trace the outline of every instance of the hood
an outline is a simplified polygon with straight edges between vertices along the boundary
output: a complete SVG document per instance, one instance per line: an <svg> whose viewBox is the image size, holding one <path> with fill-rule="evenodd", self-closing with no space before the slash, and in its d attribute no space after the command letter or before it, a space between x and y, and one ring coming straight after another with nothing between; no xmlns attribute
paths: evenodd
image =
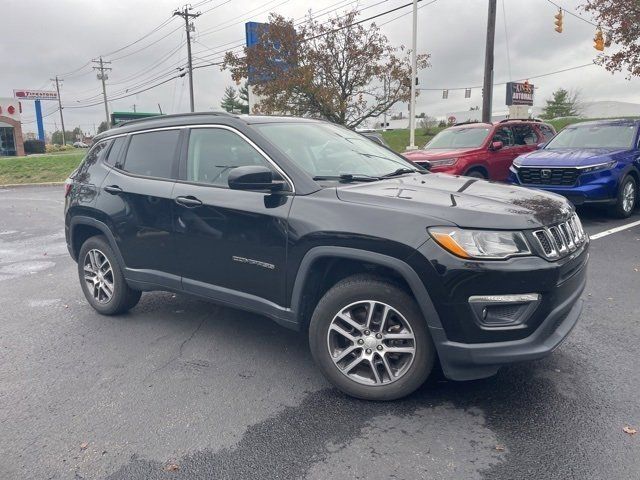
<svg viewBox="0 0 640 480"><path fill-rule="evenodd" d="M473 178L440 174L415 174L374 182L347 185L338 187L337 192L338 197L341 201L374 205L399 210L409 210L414 214L443 219L461 227L487 229L524 230L558 223L567 219L574 210L565 198L539 190L529 189L513 185L500 184Z"/></svg>
<svg viewBox="0 0 640 480"><path fill-rule="evenodd" d="M475 148L463 148L459 149L443 149L421 150L407 151L401 154L411 161L416 162L434 160L457 157L475 150Z"/></svg>
<svg viewBox="0 0 640 480"><path fill-rule="evenodd" d="M513 164L518 167L527 166L572 167L587 166L602 163L611 160L611 156L627 151L627 150L599 148L593 149L544 149L538 150L519 156Z"/></svg>

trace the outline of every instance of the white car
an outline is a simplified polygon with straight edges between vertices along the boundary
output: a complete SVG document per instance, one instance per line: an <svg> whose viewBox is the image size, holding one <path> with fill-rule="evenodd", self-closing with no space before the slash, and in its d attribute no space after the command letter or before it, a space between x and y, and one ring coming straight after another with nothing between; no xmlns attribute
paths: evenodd
<svg viewBox="0 0 640 480"><path fill-rule="evenodd" d="M89 148L89 146L83 142L78 141L73 143L73 147L78 148Z"/></svg>

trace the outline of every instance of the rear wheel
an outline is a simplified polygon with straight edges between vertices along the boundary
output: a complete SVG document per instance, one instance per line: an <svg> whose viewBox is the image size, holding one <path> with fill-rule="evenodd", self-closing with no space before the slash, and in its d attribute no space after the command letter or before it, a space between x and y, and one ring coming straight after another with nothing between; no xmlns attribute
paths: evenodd
<svg viewBox="0 0 640 480"><path fill-rule="evenodd" d="M635 179L630 175L628 175L623 178L619 189L616 203L612 208L612 214L619 218L627 218L633 213L637 200L637 185Z"/></svg>
<svg viewBox="0 0 640 480"><path fill-rule="evenodd" d="M330 289L319 302L312 317L309 329L309 336L311 351L317 364L327 379L344 392L352 396L369 400L393 400L410 394L422 385L429 375L434 365L435 351L426 323L414 299L397 286L372 276L358 275L343 280Z"/></svg>
<svg viewBox="0 0 640 480"><path fill-rule="evenodd" d="M115 255L107 241L103 236L95 236L86 240L82 246L78 258L78 273L83 292L87 300L94 309L103 315L113 315L123 313L134 307L138 302L141 296L141 292L130 288L127 284Z"/></svg>

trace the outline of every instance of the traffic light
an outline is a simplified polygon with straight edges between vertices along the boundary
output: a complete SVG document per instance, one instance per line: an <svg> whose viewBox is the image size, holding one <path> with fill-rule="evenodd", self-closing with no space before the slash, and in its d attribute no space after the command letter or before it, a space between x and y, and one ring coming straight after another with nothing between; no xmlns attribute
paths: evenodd
<svg viewBox="0 0 640 480"><path fill-rule="evenodd" d="M605 42L603 34L600 28L599 27L596 31L594 39L594 48L599 51L604 51L605 46Z"/></svg>
<svg viewBox="0 0 640 480"><path fill-rule="evenodd" d="M555 31L558 33L562 33L563 29L563 14L562 9L559 9L557 14L555 16L555 26L556 24Z"/></svg>

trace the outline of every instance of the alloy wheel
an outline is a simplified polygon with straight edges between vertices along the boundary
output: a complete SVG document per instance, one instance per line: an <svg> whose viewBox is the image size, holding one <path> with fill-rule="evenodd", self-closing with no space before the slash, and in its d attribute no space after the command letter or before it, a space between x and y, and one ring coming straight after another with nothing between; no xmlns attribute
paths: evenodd
<svg viewBox="0 0 640 480"><path fill-rule="evenodd" d="M622 207L625 212L630 212L633 208L635 204L635 191L634 184L630 181L625 184L622 194Z"/></svg>
<svg viewBox="0 0 640 480"><path fill-rule="evenodd" d="M105 304L109 302L113 296L114 290L114 279L112 267L104 253L97 249L92 249L87 252L84 259L84 279L87 286L94 299L99 303Z"/></svg>
<svg viewBox="0 0 640 480"><path fill-rule="evenodd" d="M396 381L403 377L412 365L416 352L416 344L415 337L410 325L404 316L391 306L371 299L350 304L339 311L332 320L327 335L327 346L332 360L341 373L357 383L369 385L385 385Z"/></svg>

